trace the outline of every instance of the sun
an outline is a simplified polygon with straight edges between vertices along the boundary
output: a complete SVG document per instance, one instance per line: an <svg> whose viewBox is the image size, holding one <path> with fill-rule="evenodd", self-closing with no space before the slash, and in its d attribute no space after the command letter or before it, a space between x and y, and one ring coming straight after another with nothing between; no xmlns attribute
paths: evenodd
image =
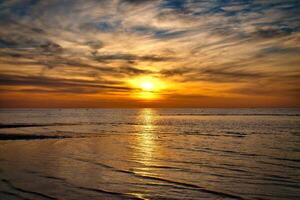
<svg viewBox="0 0 300 200"><path fill-rule="evenodd" d="M142 82L140 86L144 91L153 91L154 89L154 83L149 81L144 81L146 82Z"/></svg>
<svg viewBox="0 0 300 200"><path fill-rule="evenodd" d="M150 100L160 99L161 95L162 92L166 89L166 85L164 81L156 77L148 76L139 76L127 81L130 83L131 87L135 89L133 93L132 91L132 95L136 98L138 98Z"/></svg>

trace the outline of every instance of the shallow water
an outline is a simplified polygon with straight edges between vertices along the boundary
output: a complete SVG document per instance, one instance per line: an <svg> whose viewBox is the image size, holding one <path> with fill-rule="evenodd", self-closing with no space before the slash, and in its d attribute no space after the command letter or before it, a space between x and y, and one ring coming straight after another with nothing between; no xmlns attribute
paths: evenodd
<svg viewBox="0 0 300 200"><path fill-rule="evenodd" d="M0 199L202 199L300 199L300 109L294 109L37 109L33 110L24 109L20 110L0 110Z"/></svg>

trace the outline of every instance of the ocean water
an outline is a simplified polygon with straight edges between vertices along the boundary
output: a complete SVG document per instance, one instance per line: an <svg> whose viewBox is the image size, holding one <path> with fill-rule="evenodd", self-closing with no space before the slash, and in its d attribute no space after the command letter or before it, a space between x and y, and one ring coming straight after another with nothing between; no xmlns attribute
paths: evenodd
<svg viewBox="0 0 300 200"><path fill-rule="evenodd" d="M148 199L300 199L300 109L294 109L23 109L15 110L1 109L0 114L0 199Z"/></svg>

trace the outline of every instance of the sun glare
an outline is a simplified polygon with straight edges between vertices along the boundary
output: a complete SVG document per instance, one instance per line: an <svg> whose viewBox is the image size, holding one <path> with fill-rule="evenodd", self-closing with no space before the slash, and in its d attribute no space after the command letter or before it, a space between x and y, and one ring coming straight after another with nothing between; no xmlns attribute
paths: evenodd
<svg viewBox="0 0 300 200"><path fill-rule="evenodd" d="M161 80L159 78L148 76L140 76L142 77L138 77L129 81L130 83L133 88L136 88L136 92L133 93L134 96L139 98L148 99L157 99L160 97L160 93L166 88L166 84Z"/></svg>
<svg viewBox="0 0 300 200"><path fill-rule="evenodd" d="M146 81L148 82L142 82L141 84L141 88L145 91L152 91L154 88L154 84L152 82Z"/></svg>

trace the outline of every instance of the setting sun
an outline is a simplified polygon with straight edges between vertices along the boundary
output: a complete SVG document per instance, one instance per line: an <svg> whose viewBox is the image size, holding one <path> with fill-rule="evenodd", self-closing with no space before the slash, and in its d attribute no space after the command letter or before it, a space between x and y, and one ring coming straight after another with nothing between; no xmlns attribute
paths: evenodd
<svg viewBox="0 0 300 200"><path fill-rule="evenodd" d="M141 88L146 91L152 91L154 88L154 84L151 82L144 82L141 84Z"/></svg>
<svg viewBox="0 0 300 200"><path fill-rule="evenodd" d="M132 94L134 97L135 98L149 99L154 100L152 99L157 99L159 98L161 93L167 88L167 84L162 80L155 77L147 76L140 76L135 79L129 80L129 84L130 84L132 88L137 89Z"/></svg>

